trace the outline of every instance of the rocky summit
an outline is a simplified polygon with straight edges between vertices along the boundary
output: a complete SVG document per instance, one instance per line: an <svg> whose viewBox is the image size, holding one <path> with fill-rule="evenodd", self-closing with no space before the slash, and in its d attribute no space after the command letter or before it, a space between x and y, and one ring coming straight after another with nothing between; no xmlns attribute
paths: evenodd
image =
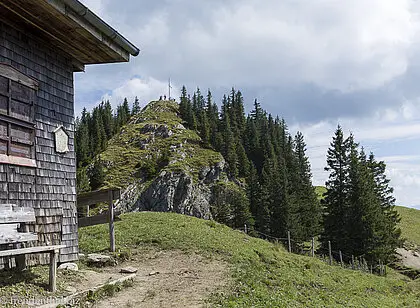
<svg viewBox="0 0 420 308"><path fill-rule="evenodd" d="M123 192L117 207L124 212L139 211L151 211L174 212L207 219L212 218L211 205L215 198L214 187L220 185L224 187L237 186L227 177L225 161L221 154L209 148L204 147L197 132L185 128L179 114L179 105L172 101L152 101L141 112L136 115L109 141L106 149L100 156L106 176L104 186L111 187L121 187Z"/></svg>

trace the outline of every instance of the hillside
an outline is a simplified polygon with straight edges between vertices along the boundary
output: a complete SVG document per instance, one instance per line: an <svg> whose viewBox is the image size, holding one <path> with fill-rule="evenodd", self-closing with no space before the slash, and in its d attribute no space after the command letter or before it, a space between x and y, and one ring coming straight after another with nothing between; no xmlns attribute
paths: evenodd
<svg viewBox="0 0 420 308"><path fill-rule="evenodd" d="M194 254L201 255L209 259L226 261L229 265L232 281L229 287L216 291L209 299L211 306L232 307L404 307L418 307L420 303L420 288L419 281L410 281L391 271L387 278L345 269L335 266L330 266L316 259L287 253L282 247L260 239L256 239L217 223L177 214L165 213L142 212L122 215L122 221L115 223L117 248L134 253L141 257L142 251L149 247L166 251L183 251L187 258ZM107 249L107 225L80 228L80 248L82 252L101 251Z"/></svg>
<svg viewBox="0 0 420 308"><path fill-rule="evenodd" d="M401 217L400 227L402 232L402 237L406 239L409 246L416 245L414 246L420 247L420 210L399 206L398 205L397 209Z"/></svg>
<svg viewBox="0 0 420 308"><path fill-rule="evenodd" d="M132 117L129 123L122 127L120 131L109 141L105 151L99 154L104 168L105 178L103 186L121 187L124 193L118 206L125 211L151 210L160 211L171 211L203 218L211 218L210 206L213 196L213 187L220 184L225 186L229 181L225 172L225 162L221 154L202 146L201 139L196 132L185 128L179 115L179 105L172 101L155 101L150 103L139 113Z"/></svg>

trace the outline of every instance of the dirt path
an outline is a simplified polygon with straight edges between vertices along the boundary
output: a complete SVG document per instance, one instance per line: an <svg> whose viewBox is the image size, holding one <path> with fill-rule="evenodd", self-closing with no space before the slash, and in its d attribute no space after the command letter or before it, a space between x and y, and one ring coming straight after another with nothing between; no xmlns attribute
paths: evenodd
<svg viewBox="0 0 420 308"><path fill-rule="evenodd" d="M107 298L98 302L93 306L102 308L111 307L148 307L152 308L159 307L205 307L205 300L213 291L226 285L228 281L228 269L227 264L221 261L207 259L197 254L187 254L177 251L150 251L133 256L131 260L117 266L103 269L100 273L94 273L78 283L78 289L89 288L93 283L97 285L124 276L118 273L122 267L134 267L138 269L137 275L133 285L117 293L111 298Z"/></svg>

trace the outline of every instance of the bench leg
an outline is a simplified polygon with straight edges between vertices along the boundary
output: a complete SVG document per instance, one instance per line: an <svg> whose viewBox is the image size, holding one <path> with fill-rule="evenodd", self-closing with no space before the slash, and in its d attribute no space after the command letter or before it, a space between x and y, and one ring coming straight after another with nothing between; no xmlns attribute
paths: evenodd
<svg viewBox="0 0 420 308"><path fill-rule="evenodd" d="M18 270L23 271L26 267L26 262L25 255L20 255L15 257L16 267Z"/></svg>
<svg viewBox="0 0 420 308"><path fill-rule="evenodd" d="M58 254L58 250L55 250L50 252L50 261L49 280L49 287L51 292L56 292L56 280L57 264Z"/></svg>

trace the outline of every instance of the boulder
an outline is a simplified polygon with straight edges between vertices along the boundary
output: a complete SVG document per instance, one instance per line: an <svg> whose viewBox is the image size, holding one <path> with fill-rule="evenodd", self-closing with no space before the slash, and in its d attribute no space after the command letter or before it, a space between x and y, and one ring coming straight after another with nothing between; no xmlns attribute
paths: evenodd
<svg viewBox="0 0 420 308"><path fill-rule="evenodd" d="M133 267L124 267L126 268L121 268L120 273L125 273L130 274L137 273L138 269Z"/></svg>
<svg viewBox="0 0 420 308"><path fill-rule="evenodd" d="M74 263L64 263L59 266L58 265L58 270L65 270L78 271L78 265Z"/></svg>
<svg viewBox="0 0 420 308"><path fill-rule="evenodd" d="M93 253L94 254L89 254L87 257L87 261L88 265L92 266L96 266L100 267L110 265L114 265L115 263L113 259L110 256L106 255L99 254Z"/></svg>

